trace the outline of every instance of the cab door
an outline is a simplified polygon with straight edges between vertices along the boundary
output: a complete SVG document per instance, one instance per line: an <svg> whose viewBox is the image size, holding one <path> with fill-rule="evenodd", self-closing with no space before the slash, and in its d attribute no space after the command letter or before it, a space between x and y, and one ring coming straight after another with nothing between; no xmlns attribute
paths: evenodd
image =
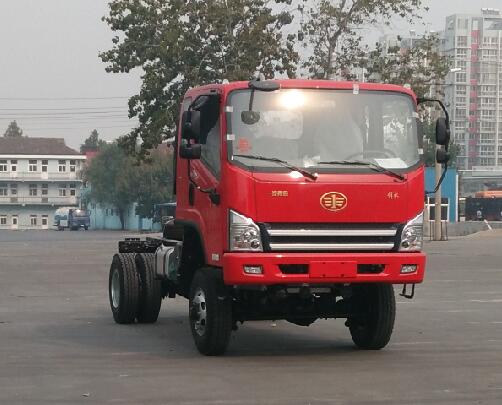
<svg viewBox="0 0 502 405"><path fill-rule="evenodd" d="M199 140L201 147L201 158L192 160L182 159L178 154L177 158L179 161L177 177L177 200L176 219L181 222L188 221L198 227L205 251L207 263L216 266L222 266L223 239L225 219L218 196L222 195L221 169L222 155L221 112L221 106L216 110L210 112L214 114L214 123ZM191 102L184 101L183 106L185 111L189 109ZM190 100L197 100L198 95L193 95Z"/></svg>

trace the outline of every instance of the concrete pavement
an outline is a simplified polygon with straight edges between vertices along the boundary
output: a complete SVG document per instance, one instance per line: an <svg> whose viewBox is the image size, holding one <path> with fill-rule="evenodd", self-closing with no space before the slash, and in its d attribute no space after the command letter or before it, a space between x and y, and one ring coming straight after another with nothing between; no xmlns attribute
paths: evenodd
<svg viewBox="0 0 502 405"><path fill-rule="evenodd" d="M225 357L209 358L200 356L193 345L187 318L187 302L182 299L164 301L159 321L156 325L115 325L109 308L107 290L108 266L121 233L107 232L0 232L0 404L7 404L202 404L215 405L240 404L502 404L502 235L498 232L425 245L430 258L426 282L417 288L417 297L412 302L399 298L396 327L391 343L384 351L364 352L354 348L343 320L318 321L308 329L282 322L248 322L233 335L229 352Z"/></svg>

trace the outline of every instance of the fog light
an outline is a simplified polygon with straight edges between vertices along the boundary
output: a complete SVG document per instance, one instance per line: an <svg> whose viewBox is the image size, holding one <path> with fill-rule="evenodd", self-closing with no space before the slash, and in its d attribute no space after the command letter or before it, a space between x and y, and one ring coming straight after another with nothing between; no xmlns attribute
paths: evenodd
<svg viewBox="0 0 502 405"><path fill-rule="evenodd" d="M244 266L244 272L247 274L251 274L258 275L263 274L263 270L262 266L254 265L248 265Z"/></svg>
<svg viewBox="0 0 502 405"><path fill-rule="evenodd" d="M416 265L402 265L401 270L401 274L411 274L417 272L418 266Z"/></svg>

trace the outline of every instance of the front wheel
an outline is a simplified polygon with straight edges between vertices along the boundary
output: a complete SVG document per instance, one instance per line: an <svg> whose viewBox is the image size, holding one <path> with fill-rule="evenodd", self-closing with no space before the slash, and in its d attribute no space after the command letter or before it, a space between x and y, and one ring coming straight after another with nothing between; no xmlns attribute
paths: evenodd
<svg viewBox="0 0 502 405"><path fill-rule="evenodd" d="M230 339L232 327L232 302L225 289L222 278L221 271L214 268L202 268L196 272L191 285L189 304L189 313L191 329L195 344L200 353L208 356L219 355L223 354L227 349Z"/></svg>
<svg viewBox="0 0 502 405"><path fill-rule="evenodd" d="M374 284L372 285L363 285L354 287L354 294L352 298L352 307L353 315L348 318L348 324L352 339L356 346L361 349L370 350L379 350L385 347L390 340L393 330L395 318L395 298L393 286L386 284Z"/></svg>

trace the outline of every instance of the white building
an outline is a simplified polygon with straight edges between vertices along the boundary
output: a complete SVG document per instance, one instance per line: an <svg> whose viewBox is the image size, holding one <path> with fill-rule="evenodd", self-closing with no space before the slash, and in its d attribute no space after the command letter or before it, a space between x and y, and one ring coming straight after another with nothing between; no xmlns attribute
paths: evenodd
<svg viewBox="0 0 502 405"><path fill-rule="evenodd" d="M446 81L445 94L452 117L452 133L456 143L462 148L457 163L459 169L470 170L476 167L493 167L502 166L502 14L496 9L482 9L479 15L464 15L458 14L447 17L444 35L444 52L451 57L455 64L454 72L450 73Z"/></svg>
<svg viewBox="0 0 502 405"><path fill-rule="evenodd" d="M80 174L85 157L74 150L66 146L63 139L15 137L17 138L0 138L0 229L47 229L51 227L55 210L62 206L79 206L82 182Z"/></svg>

